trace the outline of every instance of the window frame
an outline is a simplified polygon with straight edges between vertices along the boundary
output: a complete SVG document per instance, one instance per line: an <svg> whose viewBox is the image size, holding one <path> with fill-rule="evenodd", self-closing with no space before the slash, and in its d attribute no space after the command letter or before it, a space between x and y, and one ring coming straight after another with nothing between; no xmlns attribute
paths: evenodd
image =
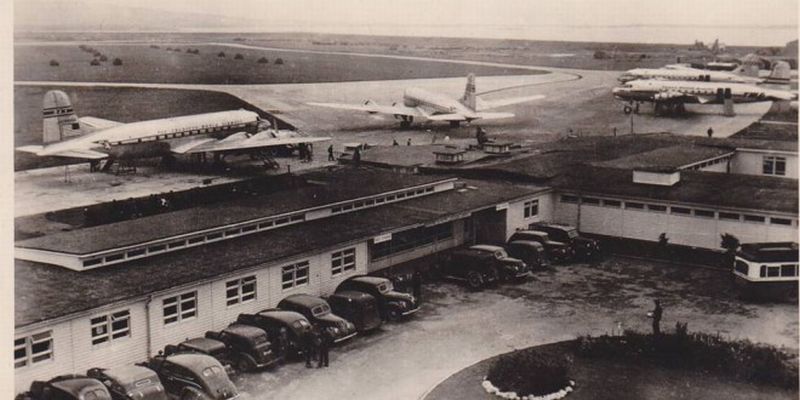
<svg viewBox="0 0 800 400"><path fill-rule="evenodd" d="M255 274L242 277L231 280L225 282L225 295L226 306L230 307L251 302L257 300L257 278ZM245 292L245 288L252 285L252 289Z"/></svg>
<svg viewBox="0 0 800 400"><path fill-rule="evenodd" d="M356 247L352 247L331 253L331 276L338 276L357 269L356 256ZM349 257L353 260L348 261Z"/></svg>
<svg viewBox="0 0 800 400"><path fill-rule="evenodd" d="M14 339L14 369L35 365L40 363L50 361L54 359L54 342L52 330L45 330ZM47 342L47 346L46 350L34 352L34 346ZM19 350L24 350L22 357L17 357L15 353ZM38 336L43 336L40 338L35 338ZM18 344L19 340L23 342ZM44 356L46 358L40 358Z"/></svg>
<svg viewBox="0 0 800 400"><path fill-rule="evenodd" d="M281 267L281 287L282 291L291 290L295 288L308 285L310 282L310 264L308 260L298 262L286 265ZM287 273L291 273L291 280L286 280ZM297 273L301 271L306 271L302 276Z"/></svg>
<svg viewBox="0 0 800 400"><path fill-rule="evenodd" d="M162 312L163 322L165 326L171 325L196 318L198 313L197 295L197 291L195 290L168 297L162 299ZM169 315L167 315L167 307L174 307L175 311ZM194 303L190 308L184 305L190 301ZM175 302L172 304L167 305L167 302Z"/></svg>
<svg viewBox="0 0 800 400"><path fill-rule="evenodd" d="M531 199L523 203L523 217L526 219L536 217L538 216L539 208L539 199Z"/></svg>
<svg viewBox="0 0 800 400"><path fill-rule="evenodd" d="M100 345L106 343L112 343L115 341L124 339L132 336L131 329L131 320L130 309L123 310L96 316L90 319L90 324L91 342L92 346ZM115 328L114 324L123 322L126 324L123 328ZM102 332L96 329L103 327Z"/></svg>

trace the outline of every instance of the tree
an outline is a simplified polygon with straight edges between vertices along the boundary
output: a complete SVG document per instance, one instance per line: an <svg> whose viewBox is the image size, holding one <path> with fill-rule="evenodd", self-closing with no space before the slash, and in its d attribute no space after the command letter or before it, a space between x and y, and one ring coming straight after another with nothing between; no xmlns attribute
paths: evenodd
<svg viewBox="0 0 800 400"><path fill-rule="evenodd" d="M54 59L51 59L49 63L50 66L58 66L60 65L58 61Z"/></svg>
<svg viewBox="0 0 800 400"><path fill-rule="evenodd" d="M263 64L264 64L268 63L268 59L264 57L262 57L256 62Z"/></svg>
<svg viewBox="0 0 800 400"><path fill-rule="evenodd" d="M101 55L99 59L102 62L104 62L108 60L108 57L105 55Z"/></svg>
<svg viewBox="0 0 800 400"><path fill-rule="evenodd" d="M224 58L226 56L225 53L221 51L222 52L219 52L217 56L221 58Z"/></svg>
<svg viewBox="0 0 800 400"><path fill-rule="evenodd" d="M91 66L99 66L101 64L99 60L95 59L93 59L90 63Z"/></svg>
<svg viewBox="0 0 800 400"><path fill-rule="evenodd" d="M243 59L244 58L242 54L238 53L237 53L234 58L234 59L239 60Z"/></svg>
<svg viewBox="0 0 800 400"><path fill-rule="evenodd" d="M116 66L121 66L123 63L121 59L119 58L115 58L113 61L113 65Z"/></svg>
<svg viewBox="0 0 800 400"><path fill-rule="evenodd" d="M283 62L282 58L278 58L275 60L275 64L277 65L281 65L284 64L284 60Z"/></svg>

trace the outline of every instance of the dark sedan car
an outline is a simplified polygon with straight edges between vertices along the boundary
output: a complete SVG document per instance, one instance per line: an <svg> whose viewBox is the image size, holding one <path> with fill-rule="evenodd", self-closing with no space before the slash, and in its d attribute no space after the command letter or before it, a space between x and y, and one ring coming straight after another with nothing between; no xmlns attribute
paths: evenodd
<svg viewBox="0 0 800 400"><path fill-rule="evenodd" d="M377 302L374 296L360 291L343 290L328 297L328 301L334 313L341 316L354 324L358 332L363 332L372 330L381 326L382 321Z"/></svg>
<svg viewBox="0 0 800 400"><path fill-rule="evenodd" d="M566 243L556 241L552 240L547 233L541 231L529 230L521 230L513 233L511 237L509 238L508 243L521 240L537 242L543 245L548 255L549 259L555 262L565 262L571 260L574 255L570 246Z"/></svg>
<svg viewBox="0 0 800 400"><path fill-rule="evenodd" d="M419 305L416 300L412 295L395 291L392 283L389 279L385 278L370 276L354 276L344 281L337 287L336 292L350 290L363 292L371 295L376 298L381 316L383 320L396 320L403 316L413 314L419 310Z"/></svg>
<svg viewBox="0 0 800 400"><path fill-rule="evenodd" d="M181 353L167 356L163 355L155 356L143 365L156 372L169 395L179 399L216 400L227 400L239 397L237 389L229 378L222 364L213 357L204 354L194 353Z"/></svg>
<svg viewBox="0 0 800 400"><path fill-rule="evenodd" d="M552 223L547 223L542 222L529 225L529 229L545 232L550 236L551 240L567 243L577 258L585 260L594 259L601 256L601 249L599 241L581 236L576 228L572 226Z"/></svg>
<svg viewBox="0 0 800 400"><path fill-rule="evenodd" d="M107 369L97 368L93 368L87 371L87 375L100 381L106 386L114 400L168 400L167 394L157 374L148 368L141 366L133 365Z"/></svg>
<svg viewBox="0 0 800 400"><path fill-rule="evenodd" d="M112 400L111 395L103 383L95 379L80 375L62 375L53 378L47 381L35 381L32 383L29 391L17 396L17 400Z"/></svg>
<svg viewBox="0 0 800 400"><path fill-rule="evenodd" d="M337 315L332 313L330 306L324 299L306 294L295 294L288 297L279 302L278 307L281 309L298 312L304 316L319 330L330 337L334 343L338 343L354 337L357 333L356 329L354 324Z"/></svg>
<svg viewBox="0 0 800 400"><path fill-rule="evenodd" d="M548 268L550 264L543 245L537 242L521 240L509 242L505 247L509 255L522 260L533 270L539 270Z"/></svg>
<svg viewBox="0 0 800 400"><path fill-rule="evenodd" d="M274 351L266 333L263 329L249 325L239 324L234 323L221 331L217 332L213 331L206 332L205 337L223 342L227 348L228 358L233 366L239 371L244 372L269 367L281 361L282 357Z"/></svg>
<svg viewBox="0 0 800 400"><path fill-rule="evenodd" d="M312 334L312 326L306 317L297 312L278 309L267 309L254 314L249 314L243 313L238 316L236 323L248 325L257 327L267 332L269 340L273 343L279 343L281 340L282 332L285 332L286 338L286 348L281 350L284 356L297 355L302 353L304 344L307 336Z"/></svg>

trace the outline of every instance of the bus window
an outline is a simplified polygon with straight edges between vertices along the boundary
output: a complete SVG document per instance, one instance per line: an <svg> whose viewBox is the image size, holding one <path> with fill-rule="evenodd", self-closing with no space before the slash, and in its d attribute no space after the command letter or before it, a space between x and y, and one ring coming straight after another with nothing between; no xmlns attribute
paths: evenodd
<svg viewBox="0 0 800 400"><path fill-rule="evenodd" d="M792 277L797 276L797 266L792 264L787 264L789 265L781 265L781 271L780 275L783 277Z"/></svg>
<svg viewBox="0 0 800 400"><path fill-rule="evenodd" d="M770 277L778 277L780 276L780 272L781 270L779 266L769 266L767 269L767 276Z"/></svg>
<svg viewBox="0 0 800 400"><path fill-rule="evenodd" d="M736 260L735 265L735 271L740 273L744 275L748 275L749 271L749 265L745 262L740 260Z"/></svg>

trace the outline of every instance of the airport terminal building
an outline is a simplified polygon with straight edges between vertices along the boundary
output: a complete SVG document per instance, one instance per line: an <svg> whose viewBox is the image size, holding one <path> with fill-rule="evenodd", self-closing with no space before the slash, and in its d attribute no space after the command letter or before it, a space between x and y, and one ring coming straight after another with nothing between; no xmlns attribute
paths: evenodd
<svg viewBox="0 0 800 400"><path fill-rule="evenodd" d="M723 140L699 143L669 136L569 140L516 157L493 158L491 165L436 166L429 146L392 146L397 160L415 160L420 158L408 152L425 151L432 165L385 164L370 168L344 167L298 175L296 184L264 195L242 193L227 200L144 217L18 240L15 246L15 383L19 392L32 382L61 374L141 362L171 344L228 326L241 313L251 313L273 307L289 294L330 295L341 281L357 274L377 273L416 259L468 243L502 243L517 230L539 220L571 224L588 234L654 241L664 232L674 244L711 249L720 248L720 234L731 233L744 242L794 241L798 234L796 152L790 145L768 142ZM364 152L364 163L369 165L369 150Z"/></svg>

